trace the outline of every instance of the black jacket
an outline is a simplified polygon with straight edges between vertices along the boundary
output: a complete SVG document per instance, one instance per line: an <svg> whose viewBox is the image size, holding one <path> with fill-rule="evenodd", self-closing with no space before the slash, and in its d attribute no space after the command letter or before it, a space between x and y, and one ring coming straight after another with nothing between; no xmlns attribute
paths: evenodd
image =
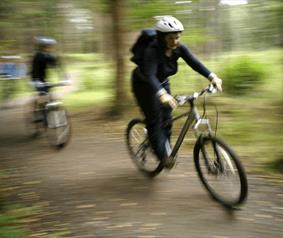
<svg viewBox="0 0 283 238"><path fill-rule="evenodd" d="M207 78L211 73L190 51L185 45L181 44L174 50L171 57L165 56L165 50L160 45L157 41L155 41L149 45L145 52L143 64L136 68L133 75L133 80L137 82L145 82L149 83L154 91L157 92L162 88L162 83L166 83L168 81L168 77L173 75L177 73L178 69L178 59L181 58L193 69L202 75Z"/></svg>
<svg viewBox="0 0 283 238"><path fill-rule="evenodd" d="M52 54L43 52L37 52L33 57L31 74L32 80L38 80L44 82L45 82L47 72L47 68L51 66L56 66L58 62L58 60L56 56Z"/></svg>

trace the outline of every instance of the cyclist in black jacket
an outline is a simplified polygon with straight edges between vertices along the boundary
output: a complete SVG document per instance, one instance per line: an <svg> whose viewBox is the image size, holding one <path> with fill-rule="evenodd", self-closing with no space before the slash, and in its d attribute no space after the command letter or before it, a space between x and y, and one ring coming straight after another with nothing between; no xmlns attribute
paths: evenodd
<svg viewBox="0 0 283 238"><path fill-rule="evenodd" d="M57 43L55 39L43 37L38 37L37 39L36 37L37 50L33 57L32 64L31 75L33 83L34 82L46 82L47 74L47 69L50 67L54 67L59 65L59 61L58 58L53 52L54 47ZM35 89L45 92L43 91L47 92L48 88L41 87L40 89Z"/></svg>
<svg viewBox="0 0 283 238"><path fill-rule="evenodd" d="M155 27L157 32L157 39L151 43L146 49L142 63L133 71L132 78L132 88L138 104L144 113L150 142L153 149L159 159L165 161L165 165L169 168L174 165L174 161L169 158L171 151L170 143L171 129L172 125L168 125L167 128L162 128L162 122L171 118L172 111L177 105L176 101L170 94L169 76L176 74L178 70L177 60L181 58L193 69L212 82L220 90L222 90L221 85L223 81L208 69L194 56L186 46L180 43L181 34L184 29L182 22L171 16L156 17L157 22Z"/></svg>

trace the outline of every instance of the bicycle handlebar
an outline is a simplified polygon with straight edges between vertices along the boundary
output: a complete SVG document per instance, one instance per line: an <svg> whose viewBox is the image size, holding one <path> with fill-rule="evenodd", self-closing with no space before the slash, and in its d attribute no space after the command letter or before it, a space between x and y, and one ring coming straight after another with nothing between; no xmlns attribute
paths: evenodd
<svg viewBox="0 0 283 238"><path fill-rule="evenodd" d="M175 96L175 100L177 101L178 105L183 105L187 102L189 101L193 101L197 99L199 97L206 93L208 93L213 94L217 92L217 88L212 84L209 84L208 86L203 89L199 92L194 92L192 95L188 96L184 96L178 95L180 96Z"/></svg>
<svg viewBox="0 0 283 238"><path fill-rule="evenodd" d="M49 88L61 86L66 86L71 85L71 80L63 80L58 82L52 83L54 82L48 82L34 81L30 82L31 85L36 88Z"/></svg>
<svg viewBox="0 0 283 238"><path fill-rule="evenodd" d="M216 86L217 85L215 85L211 83L212 84L210 84L205 88L202 90L201 91L199 94L199 96L201 96L205 93L208 93L213 94L217 92L218 90Z"/></svg>

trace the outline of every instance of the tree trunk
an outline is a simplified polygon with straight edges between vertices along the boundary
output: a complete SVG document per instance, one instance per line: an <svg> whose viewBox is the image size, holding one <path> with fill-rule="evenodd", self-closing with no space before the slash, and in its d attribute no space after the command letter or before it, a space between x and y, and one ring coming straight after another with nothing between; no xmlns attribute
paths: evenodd
<svg viewBox="0 0 283 238"><path fill-rule="evenodd" d="M111 6L112 10L111 12L112 16L113 32L113 43L114 59L116 66L115 90L115 94L112 112L119 115L122 114L125 103L126 96L124 87L125 81L125 57L124 59L125 51L125 42L123 36L124 36L123 17L125 2L124 0L112 0Z"/></svg>

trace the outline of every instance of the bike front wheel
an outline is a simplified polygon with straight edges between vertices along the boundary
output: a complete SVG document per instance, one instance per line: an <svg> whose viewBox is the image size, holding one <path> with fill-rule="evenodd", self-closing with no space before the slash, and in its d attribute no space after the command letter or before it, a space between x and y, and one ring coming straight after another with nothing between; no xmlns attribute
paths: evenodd
<svg viewBox="0 0 283 238"><path fill-rule="evenodd" d="M46 117L46 132L48 140L50 144L51 145L59 149L65 147L70 140L71 136L71 126L68 114L65 108L61 107L51 110L47 110Z"/></svg>
<svg viewBox="0 0 283 238"><path fill-rule="evenodd" d="M129 122L127 127L126 134L126 141L128 150L132 160L139 170L144 174L149 177L153 177L157 175L161 172L164 167L163 163L157 158L152 149L149 142L146 126L143 120L139 119L134 119Z"/></svg>
<svg viewBox="0 0 283 238"><path fill-rule="evenodd" d="M246 200L248 192L248 184L245 171L238 157L232 149L224 142L215 136L210 135L208 136L200 136L195 145L194 150L194 156L195 166L201 181L212 197L212 198L229 208L235 208L242 204Z"/></svg>
<svg viewBox="0 0 283 238"><path fill-rule="evenodd" d="M44 127L44 114L42 109L37 105L35 101L30 102L32 103L27 104L24 117L25 117L25 126L27 135L32 138L36 138L41 135L42 131L42 130Z"/></svg>

